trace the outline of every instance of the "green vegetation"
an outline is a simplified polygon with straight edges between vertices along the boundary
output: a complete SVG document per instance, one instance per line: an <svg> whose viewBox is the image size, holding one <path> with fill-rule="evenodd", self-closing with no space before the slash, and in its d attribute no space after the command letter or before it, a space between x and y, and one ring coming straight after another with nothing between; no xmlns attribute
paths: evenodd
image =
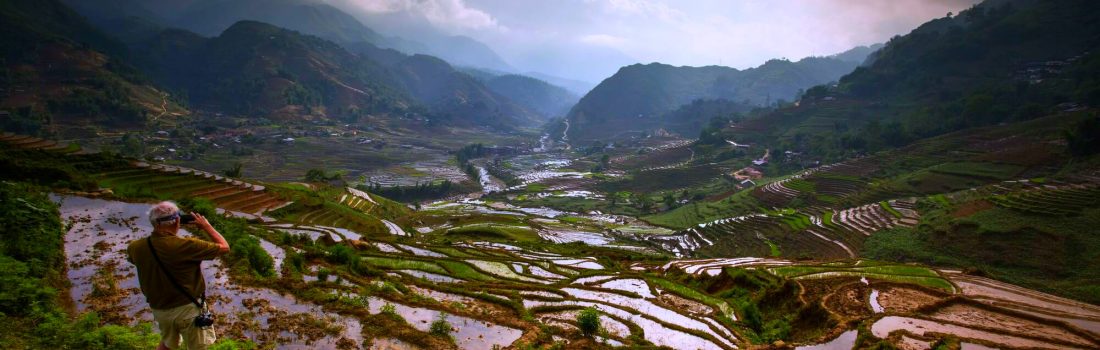
<svg viewBox="0 0 1100 350"><path fill-rule="evenodd" d="M925 267L901 265L889 265L871 264L874 266L864 266L860 266L850 267L838 265L816 266L788 266L772 268L771 272L779 276L790 278L825 278L846 276L861 277L884 280L902 283L910 283L944 290L950 292L956 291L954 286L935 272Z"/></svg>
<svg viewBox="0 0 1100 350"><path fill-rule="evenodd" d="M599 319L600 315L599 310L589 307L581 310L578 314L576 320L578 327L585 336L592 336L598 333L601 327Z"/></svg>
<svg viewBox="0 0 1100 350"><path fill-rule="evenodd" d="M740 70L717 66L699 67L676 67L659 63L631 65L623 68L587 94L570 112L569 139L586 141L614 136L627 132L635 133L666 127L693 135L699 132L698 125L716 115L724 117L735 112L748 111L748 104L773 106L780 99L792 100L801 89L835 80L855 67L857 63L831 58L811 57L795 62L775 58L756 68ZM719 100L715 102L695 101L702 98ZM685 121L677 120L685 115L693 118ZM650 117L639 122L639 115Z"/></svg>
<svg viewBox="0 0 1100 350"><path fill-rule="evenodd" d="M452 329L451 324L447 322L445 313L440 313L436 319L431 324L429 328L429 334L439 337L447 338L451 338L451 334Z"/></svg>
<svg viewBox="0 0 1100 350"><path fill-rule="evenodd" d="M921 221L927 224L914 229L896 228L879 232L867 239L862 250L863 256L874 259L904 262L911 262L976 270L996 279L1031 288L1094 303L1100 302L1100 291L1084 282L1100 276L1100 271L1088 262L1097 258L1100 240L1089 234L1100 222L1100 211L1091 207L1075 217L1059 217L1047 215L1023 214L1009 209L991 208L960 219L953 217L948 209L938 209L925 214ZM1027 254L1007 254L1003 252L1027 252Z"/></svg>
<svg viewBox="0 0 1100 350"><path fill-rule="evenodd" d="M178 202L183 209L201 214L211 222L223 236L232 248L229 255L225 258L228 267L239 271L243 271L261 277L274 277L277 273L274 269L274 263L272 258L260 244L258 239L251 234L253 230L245 219L227 217L217 214L213 204L205 199L197 198L186 198Z"/></svg>
<svg viewBox="0 0 1100 350"><path fill-rule="evenodd" d="M447 272L436 263L418 260L401 259L378 257L363 257L363 261L371 265L385 269L398 270L409 269L442 274L447 274Z"/></svg>
<svg viewBox="0 0 1100 350"><path fill-rule="evenodd" d="M65 280L64 267L63 237L65 230L60 221L57 207L37 187L7 182L0 182L0 213L0 226L10 228L0 232L0 282L6 286L0 292L0 348L69 348L92 349L148 349L156 346L160 337L152 332L152 324L144 323L136 326L104 325L95 313L86 313L73 318L62 308L60 291Z"/></svg>
<svg viewBox="0 0 1100 350"><path fill-rule="evenodd" d="M898 211L889 205L889 203L885 201L881 201L878 203L881 208L896 218L901 218L903 215Z"/></svg>

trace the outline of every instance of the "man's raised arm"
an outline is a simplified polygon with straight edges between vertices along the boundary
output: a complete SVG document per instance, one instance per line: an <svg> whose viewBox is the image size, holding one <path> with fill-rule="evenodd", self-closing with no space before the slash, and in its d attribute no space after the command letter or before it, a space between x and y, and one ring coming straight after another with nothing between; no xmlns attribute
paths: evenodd
<svg viewBox="0 0 1100 350"><path fill-rule="evenodd" d="M219 254L225 254L230 251L230 247L228 243L216 229L201 215L197 213L191 213L195 218L195 224L203 229L219 247Z"/></svg>

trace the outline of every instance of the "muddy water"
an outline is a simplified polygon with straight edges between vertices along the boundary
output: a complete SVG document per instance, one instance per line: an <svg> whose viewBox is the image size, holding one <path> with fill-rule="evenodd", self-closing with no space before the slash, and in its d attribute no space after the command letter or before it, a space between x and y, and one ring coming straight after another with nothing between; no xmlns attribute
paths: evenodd
<svg viewBox="0 0 1100 350"><path fill-rule="evenodd" d="M611 239L599 233L559 229L547 229L539 231L539 236L545 240L556 243L583 242L588 245L597 245L602 246L611 243Z"/></svg>
<svg viewBox="0 0 1100 350"><path fill-rule="evenodd" d="M452 327L453 332L451 334L459 348L467 350L481 350L492 349L494 345L508 346L520 337L523 332L517 329L493 324L461 316L446 314L445 319ZM384 305L388 303L393 305L396 313L404 318L408 324L419 330L427 332L432 322L436 320L441 312L434 310L412 307L401 304L389 302L381 298L369 297L370 313L379 313Z"/></svg>
<svg viewBox="0 0 1100 350"><path fill-rule="evenodd" d="M283 262L285 259L286 254L284 249L266 240L258 238L261 246L272 258L274 263L274 270L278 274L282 269Z"/></svg>
<svg viewBox="0 0 1100 350"><path fill-rule="evenodd" d="M151 313L138 287L136 269L124 259L125 246L131 241L147 236L152 229L145 217L150 204L129 203L79 197L54 195L50 197L60 204L62 220L72 225L65 238L65 250L69 267L68 276L73 283L71 295L79 311L94 309L132 321L152 321ZM280 349L309 348L334 348L341 337L357 344L362 341L361 326L357 319L327 314L318 306L300 302L292 297L280 294L272 290L240 286L230 280L220 260L203 262L203 273L207 283L208 302L218 318L218 333L225 335L237 333L263 344L278 343ZM114 265L119 294L117 299L102 299L91 297L91 279L97 270ZM315 326L320 323L340 329L335 335L329 334ZM268 330L268 326L279 327L279 331ZM181 231L180 236L191 236L185 231Z"/></svg>
<svg viewBox="0 0 1100 350"><path fill-rule="evenodd" d="M426 279L433 282L448 283L457 283L464 282L463 280L444 275L427 272L416 270L398 270L401 272L412 276L416 278L421 278Z"/></svg>
<svg viewBox="0 0 1100 350"><path fill-rule="evenodd" d="M930 317L959 324L972 325L980 325L986 328L999 330L1013 334L1028 335L1039 338L1058 339L1083 345L1091 345L1090 341L1057 326L1045 324L1002 313L967 305L952 305L935 311Z"/></svg>
<svg viewBox="0 0 1100 350"><path fill-rule="evenodd" d="M602 316L598 319L600 320L601 330L606 330L610 335L621 338L625 338L631 334L628 326L621 322L612 318L606 316ZM556 320L560 324L567 325L571 328L576 328L569 323L576 320L579 312L578 310L568 310L566 311L553 312L538 315L540 320Z"/></svg>
<svg viewBox="0 0 1100 350"><path fill-rule="evenodd" d="M966 339L982 340L1013 347L1026 348L1057 349L1066 348L1061 345L1055 345L1032 339L996 333L974 329L963 326L942 323L921 319L897 316L887 316L874 323L871 328L872 333L875 337L886 338L892 332L903 329L917 335L923 335L934 333L951 334Z"/></svg>
<svg viewBox="0 0 1100 350"><path fill-rule="evenodd" d="M374 245L381 251L385 253L390 253L399 254L404 252L390 244L378 242L374 242L373 245Z"/></svg>
<svg viewBox="0 0 1100 350"><path fill-rule="evenodd" d="M797 347L796 350L849 350L853 348L857 337L857 331L851 330L843 333L836 338L825 343Z"/></svg>
<svg viewBox="0 0 1100 350"><path fill-rule="evenodd" d="M953 275L947 275L949 279L960 287L963 293L970 296L984 297L1005 300L1033 307L1062 312L1069 314L1095 318L1100 320L1100 307L1095 306L1059 297L1001 282L989 279L971 276Z"/></svg>
<svg viewBox="0 0 1100 350"><path fill-rule="evenodd" d="M418 256L431 257L447 257L446 255L425 249L403 244L397 244L400 248L410 252L414 255Z"/></svg>
<svg viewBox="0 0 1100 350"><path fill-rule="evenodd" d="M398 339L388 338L376 338L371 340L371 345L366 349L373 350L420 350L422 348Z"/></svg>
<svg viewBox="0 0 1100 350"><path fill-rule="evenodd" d="M879 291L876 289L871 292L869 299L869 303L874 313L880 313L884 312L883 306L878 302Z"/></svg>
<svg viewBox="0 0 1100 350"><path fill-rule="evenodd" d="M636 279L619 279L615 280L609 281L600 285L601 288L613 289L627 291L635 293L645 298L652 298L656 297L653 295L649 286L644 280Z"/></svg>
<svg viewBox="0 0 1100 350"><path fill-rule="evenodd" d="M710 340L669 328L642 316L610 305L587 301L542 302L542 301L525 300L523 305L527 308L552 305L571 305L585 307L594 307L605 313L611 314L629 321L642 328L646 339L660 346L666 346L676 349L715 349L720 347Z"/></svg>
<svg viewBox="0 0 1100 350"><path fill-rule="evenodd" d="M652 316L660 320L683 327L709 333L719 339L723 339L727 345L731 345L727 339L711 330L708 324L689 317L665 308L645 299L628 297L622 295L604 292L573 288L564 288L561 290L576 298L600 302L623 307L627 307L636 310L641 313Z"/></svg>

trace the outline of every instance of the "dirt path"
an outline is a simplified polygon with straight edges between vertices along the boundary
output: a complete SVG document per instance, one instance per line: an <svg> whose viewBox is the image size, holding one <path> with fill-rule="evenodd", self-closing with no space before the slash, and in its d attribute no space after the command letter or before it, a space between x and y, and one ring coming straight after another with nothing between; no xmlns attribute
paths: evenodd
<svg viewBox="0 0 1100 350"><path fill-rule="evenodd" d="M164 92L161 92L162 101L161 106L162 111L157 115L152 118L152 121L156 121L160 118L167 114L168 114L167 105L168 103L167 98L168 94Z"/></svg>
<svg viewBox="0 0 1100 350"><path fill-rule="evenodd" d="M569 144L567 135L570 128L570 124L567 118L564 121L565 125L565 129L561 138L561 141L566 144L566 149L571 149L571 145Z"/></svg>

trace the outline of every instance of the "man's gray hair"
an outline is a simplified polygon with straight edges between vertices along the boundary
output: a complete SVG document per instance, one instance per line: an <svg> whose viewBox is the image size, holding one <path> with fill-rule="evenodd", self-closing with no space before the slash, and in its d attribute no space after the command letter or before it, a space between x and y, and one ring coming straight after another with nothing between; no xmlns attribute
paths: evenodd
<svg viewBox="0 0 1100 350"><path fill-rule="evenodd" d="M160 221L160 219L175 215L179 213L179 208L175 203L168 201L164 201L153 206L148 213L148 218L153 227L174 225L179 219L178 217L174 220L164 221Z"/></svg>

